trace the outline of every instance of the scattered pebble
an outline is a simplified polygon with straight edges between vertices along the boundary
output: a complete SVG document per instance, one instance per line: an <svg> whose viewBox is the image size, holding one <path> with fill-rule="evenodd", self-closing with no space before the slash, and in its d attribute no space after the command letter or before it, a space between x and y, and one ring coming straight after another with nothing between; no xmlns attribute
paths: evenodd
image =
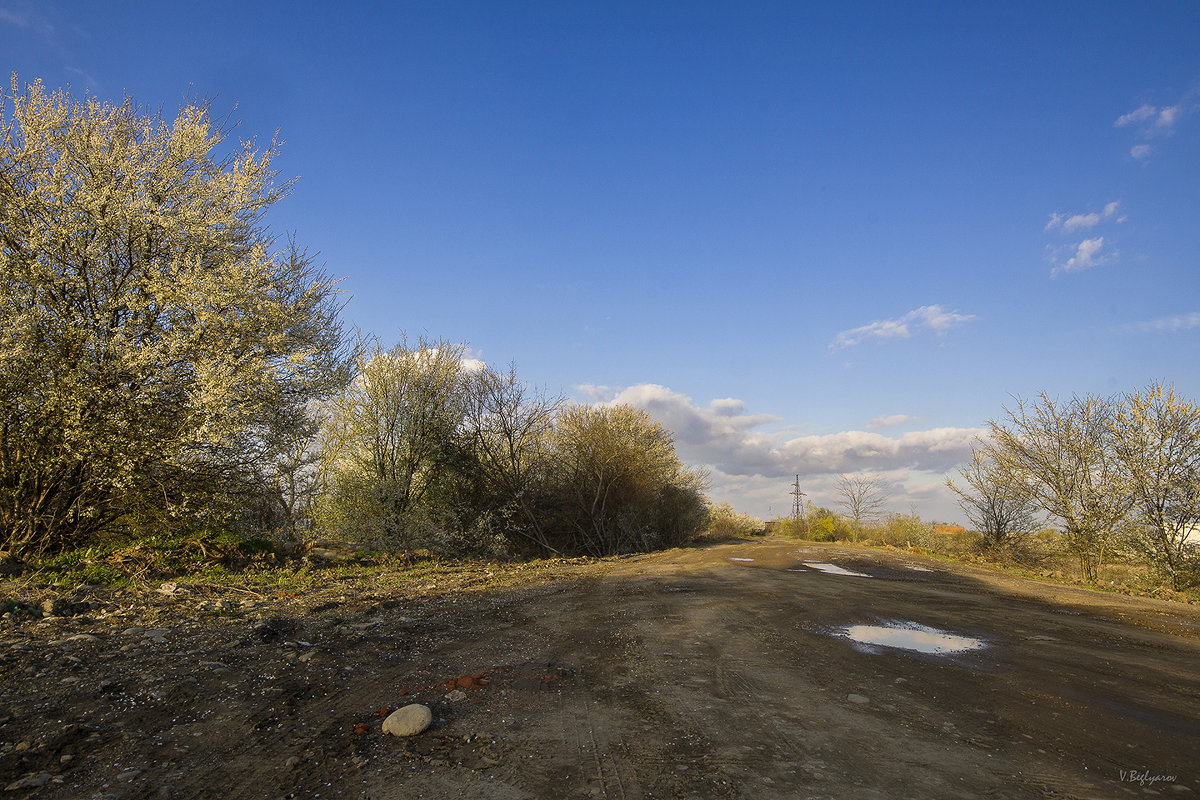
<svg viewBox="0 0 1200 800"><path fill-rule="evenodd" d="M862 695L851 693L846 698L849 702L857 704L869 704L870 699Z"/></svg>

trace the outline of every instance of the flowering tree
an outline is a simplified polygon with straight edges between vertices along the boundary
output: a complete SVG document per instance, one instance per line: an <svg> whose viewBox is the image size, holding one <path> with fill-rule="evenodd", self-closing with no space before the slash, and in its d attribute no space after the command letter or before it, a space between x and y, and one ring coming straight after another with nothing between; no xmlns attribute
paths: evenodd
<svg viewBox="0 0 1200 800"><path fill-rule="evenodd" d="M302 422L306 403L335 389L347 376L334 285L293 242L279 250L263 222L264 213L291 190L291 182L275 183L276 142L259 151L253 142L231 147L204 103L185 105L171 123L126 101L118 104L46 91L38 81L21 89L14 76L11 93L0 106L0 479L0 545L20 553L73 544L103 530L150 520L192 523L233 512L238 494L272 457L278 438Z"/></svg>

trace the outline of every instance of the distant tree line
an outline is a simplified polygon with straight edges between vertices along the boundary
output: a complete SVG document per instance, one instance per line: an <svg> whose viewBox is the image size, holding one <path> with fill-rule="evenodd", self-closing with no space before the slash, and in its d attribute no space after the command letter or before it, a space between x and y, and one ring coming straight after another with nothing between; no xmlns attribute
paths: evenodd
<svg viewBox="0 0 1200 800"><path fill-rule="evenodd" d="M0 549L25 556L87 544L100 538L213 528L297 538L310 527L396 550L489 551L603 555L679 544L705 525L704 476L684 466L675 453L672 434L645 414L624 406L577 406L537 393L509 371L495 371L466 359L461 346L424 340L389 347L344 334L336 285L294 241L277 242L263 222L266 211L293 188L272 169L277 144L232 143L205 103L186 103L172 122L136 107L46 91L38 81L21 88L15 77L0 115Z"/></svg>

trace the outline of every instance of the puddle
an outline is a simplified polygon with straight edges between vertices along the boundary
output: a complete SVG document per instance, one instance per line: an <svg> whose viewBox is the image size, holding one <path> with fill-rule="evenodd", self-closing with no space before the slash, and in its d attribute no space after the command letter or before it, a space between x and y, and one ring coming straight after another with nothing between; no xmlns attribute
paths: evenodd
<svg viewBox="0 0 1200 800"><path fill-rule="evenodd" d="M908 565L907 568L913 571L928 572L932 572L933 570L929 568L921 566Z"/></svg>
<svg viewBox="0 0 1200 800"><path fill-rule="evenodd" d="M752 562L755 560L752 558L743 558L733 557L728 560L742 562Z"/></svg>
<svg viewBox="0 0 1200 800"><path fill-rule="evenodd" d="M830 563L816 562L805 562L803 566L813 569L821 571L826 573L846 576L871 577L871 576L863 573L847 570Z"/></svg>
<svg viewBox="0 0 1200 800"><path fill-rule="evenodd" d="M856 642L910 650L923 653L939 655L955 654L980 649L987 645L981 640L952 634L912 623L894 623L886 626L872 625L856 625L841 629L840 634Z"/></svg>

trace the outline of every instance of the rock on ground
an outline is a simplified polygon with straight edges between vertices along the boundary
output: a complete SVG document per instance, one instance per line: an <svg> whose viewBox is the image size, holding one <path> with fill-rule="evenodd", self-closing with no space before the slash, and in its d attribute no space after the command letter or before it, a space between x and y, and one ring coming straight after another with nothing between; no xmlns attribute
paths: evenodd
<svg viewBox="0 0 1200 800"><path fill-rule="evenodd" d="M395 736L411 736L419 734L428 728L432 721L432 713L428 706L420 704L410 704L391 713L383 722L383 733Z"/></svg>

